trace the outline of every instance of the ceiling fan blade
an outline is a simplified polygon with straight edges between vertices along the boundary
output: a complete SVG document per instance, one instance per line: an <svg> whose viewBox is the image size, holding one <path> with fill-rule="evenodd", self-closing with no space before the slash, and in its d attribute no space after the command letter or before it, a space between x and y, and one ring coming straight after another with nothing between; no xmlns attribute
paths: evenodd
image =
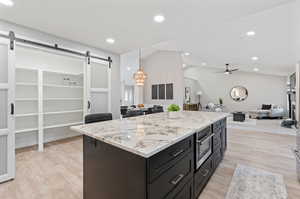
<svg viewBox="0 0 300 199"><path fill-rule="evenodd" d="M217 73L225 73L227 71L216 71L218 72L214 72Z"/></svg>
<svg viewBox="0 0 300 199"><path fill-rule="evenodd" d="M240 69L236 68L238 69L232 69L229 71L235 72L233 71L238 71Z"/></svg>

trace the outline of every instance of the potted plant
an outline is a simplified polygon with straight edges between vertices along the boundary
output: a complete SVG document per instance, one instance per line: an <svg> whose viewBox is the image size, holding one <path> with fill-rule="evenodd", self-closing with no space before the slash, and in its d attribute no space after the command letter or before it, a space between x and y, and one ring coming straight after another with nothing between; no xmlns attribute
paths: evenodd
<svg viewBox="0 0 300 199"><path fill-rule="evenodd" d="M172 104L168 106L168 112L169 118L177 118L178 117L178 113L180 110L180 109L179 105L173 104Z"/></svg>

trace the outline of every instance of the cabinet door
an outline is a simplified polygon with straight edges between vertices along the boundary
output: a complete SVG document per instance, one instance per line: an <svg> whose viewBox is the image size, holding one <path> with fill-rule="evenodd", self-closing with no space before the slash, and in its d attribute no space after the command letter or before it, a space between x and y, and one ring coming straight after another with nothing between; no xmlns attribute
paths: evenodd
<svg viewBox="0 0 300 199"><path fill-rule="evenodd" d="M224 124L222 128L222 150L223 154L224 154L227 148L227 132L226 121L225 119Z"/></svg>
<svg viewBox="0 0 300 199"><path fill-rule="evenodd" d="M211 158L210 158L195 172L194 179L194 192L195 198L198 197L206 185L209 180L209 179L213 173L213 162Z"/></svg>
<svg viewBox="0 0 300 199"><path fill-rule="evenodd" d="M14 64L14 50L9 49L9 44L7 40L0 40L0 183L14 178L15 174L15 165L14 128L14 86L15 88L14 77L15 71Z"/></svg>
<svg viewBox="0 0 300 199"><path fill-rule="evenodd" d="M110 113L111 111L111 70L108 63L94 60L93 60L89 63L91 64L87 63L85 79L86 79L86 105L86 114L93 113Z"/></svg>

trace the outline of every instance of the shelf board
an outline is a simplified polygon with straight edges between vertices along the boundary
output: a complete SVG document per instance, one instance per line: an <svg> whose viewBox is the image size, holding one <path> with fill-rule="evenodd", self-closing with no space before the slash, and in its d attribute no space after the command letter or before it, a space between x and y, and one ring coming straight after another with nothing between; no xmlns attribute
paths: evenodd
<svg viewBox="0 0 300 199"><path fill-rule="evenodd" d="M36 98L16 98L15 101L38 101L38 99Z"/></svg>
<svg viewBox="0 0 300 199"><path fill-rule="evenodd" d="M65 101L69 100L72 101L83 100L83 98L45 98L42 100L47 101Z"/></svg>
<svg viewBox="0 0 300 199"><path fill-rule="evenodd" d="M0 83L0 90L5 90L9 88L9 87L8 83Z"/></svg>
<svg viewBox="0 0 300 199"><path fill-rule="evenodd" d="M74 73L70 72L56 71L52 70L54 71L50 70L43 70L43 72L50 73L54 73L64 75L68 75L79 76L84 74L82 73Z"/></svg>
<svg viewBox="0 0 300 199"><path fill-rule="evenodd" d="M35 72L39 70L35 68L28 68L24 67L16 66L16 69L24 70L28 70L33 71Z"/></svg>
<svg viewBox="0 0 300 199"><path fill-rule="evenodd" d="M44 115L49 115L58 114L62 114L75 113L79 113L84 111L82 110L72 110L68 111L64 111L50 112L45 112Z"/></svg>
<svg viewBox="0 0 300 199"><path fill-rule="evenodd" d="M16 85L19 86L37 86L37 83L23 82L17 82Z"/></svg>
<svg viewBox="0 0 300 199"><path fill-rule="evenodd" d="M97 93L104 92L109 92L109 89L107 88L91 88L90 91L93 92L99 92Z"/></svg>
<svg viewBox="0 0 300 199"><path fill-rule="evenodd" d="M15 117L25 117L36 116L39 114L37 113L27 113L25 114L16 114Z"/></svg>
<svg viewBox="0 0 300 199"><path fill-rule="evenodd" d="M46 129L57 128L70 126L83 124L83 122L76 122L74 123L70 123L60 124L56 125L46 126L43 128Z"/></svg>
<svg viewBox="0 0 300 199"><path fill-rule="evenodd" d="M62 88L68 88L81 89L84 87L82 86L73 86L69 85L71 86L66 85L52 84L45 84L42 86L47 87Z"/></svg>
<svg viewBox="0 0 300 199"><path fill-rule="evenodd" d="M24 129L16 130L15 133L17 134L27 132L34 131L38 131L38 128L27 128L29 129Z"/></svg>

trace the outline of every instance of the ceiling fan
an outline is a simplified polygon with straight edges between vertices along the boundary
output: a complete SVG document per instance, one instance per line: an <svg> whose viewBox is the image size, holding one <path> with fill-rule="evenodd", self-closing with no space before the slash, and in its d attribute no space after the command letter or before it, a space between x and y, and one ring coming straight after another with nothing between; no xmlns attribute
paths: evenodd
<svg viewBox="0 0 300 199"><path fill-rule="evenodd" d="M233 68L235 69L230 68L230 65L228 64L226 64L225 69L225 71L217 72L219 73L223 73L227 75L232 74L234 72L240 70L237 68Z"/></svg>

